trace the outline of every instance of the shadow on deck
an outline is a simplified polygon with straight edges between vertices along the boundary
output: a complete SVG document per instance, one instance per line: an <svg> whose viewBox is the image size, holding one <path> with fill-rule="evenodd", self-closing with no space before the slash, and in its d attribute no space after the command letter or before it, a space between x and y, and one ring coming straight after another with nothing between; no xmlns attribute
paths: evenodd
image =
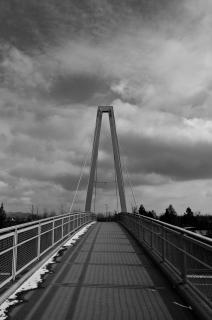
<svg viewBox="0 0 212 320"><path fill-rule="evenodd" d="M92 226L89 230L79 241L77 245L67 250L60 260L53 268L53 273L49 274L43 283L42 287L30 292L26 293L23 299L27 302L18 306L11 310L10 315L11 319L39 320L63 320L67 319L72 320L109 320L113 319L128 320L146 320L191 319L195 319L191 311L174 291L170 285L141 247L137 243L118 223L112 222L98 222Z"/></svg>

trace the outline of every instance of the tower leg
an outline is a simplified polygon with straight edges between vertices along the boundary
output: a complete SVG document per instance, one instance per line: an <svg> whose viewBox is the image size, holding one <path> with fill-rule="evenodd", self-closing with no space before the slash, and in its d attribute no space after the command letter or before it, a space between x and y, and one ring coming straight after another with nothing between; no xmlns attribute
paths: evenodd
<svg viewBox="0 0 212 320"><path fill-rule="evenodd" d="M114 157L114 161L117 179L119 194L121 210L123 212L127 212L126 206L126 202L124 189L124 185L122 171L120 156L118 140L116 129L115 120L113 109L110 110L109 117L110 125L112 141Z"/></svg>
<svg viewBox="0 0 212 320"><path fill-rule="evenodd" d="M95 131L94 136L92 154L91 165L87 193L86 199L85 210L86 212L90 212L91 211L91 207L93 191L95 175L97 159L98 155L99 142L100 134L102 119L102 114L99 109L97 112L96 123Z"/></svg>
<svg viewBox="0 0 212 320"><path fill-rule="evenodd" d="M104 107L100 106L97 111L96 125L95 130L93 144L91 163L90 173L87 192L85 208L85 211L90 212L91 210L92 197L93 193L95 174L98 155L99 142L100 134L102 119L102 113L108 113L109 117L110 127L112 142L115 168L116 172L119 194L121 210L123 212L127 212L126 205L126 201L125 197L124 186L120 156L118 140L116 129L115 119L112 105Z"/></svg>

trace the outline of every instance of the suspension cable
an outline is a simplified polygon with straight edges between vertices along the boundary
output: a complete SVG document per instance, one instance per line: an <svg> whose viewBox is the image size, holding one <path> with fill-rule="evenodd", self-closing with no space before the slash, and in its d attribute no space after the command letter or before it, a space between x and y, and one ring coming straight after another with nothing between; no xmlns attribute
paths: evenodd
<svg viewBox="0 0 212 320"><path fill-rule="evenodd" d="M131 191L132 196L135 208L136 206L137 208L137 203L135 195L133 188L133 186L129 176L129 174L126 164L126 158L124 162L123 160L123 164L121 161L122 165L122 169L124 169L126 173L127 182ZM122 153L122 149L119 143L120 153L121 155Z"/></svg>
<svg viewBox="0 0 212 320"><path fill-rule="evenodd" d="M129 175L128 170L125 162L124 165L126 172L127 178L131 191L135 207L137 207L137 202L135 196L135 195L131 181Z"/></svg>
<svg viewBox="0 0 212 320"><path fill-rule="evenodd" d="M73 199L71 204L70 209L69 211L71 212L76 198L80 184L83 176L84 172L83 172L85 167L87 163L88 155L89 149L86 155L82 165L81 168L80 174L77 185Z"/></svg>
<svg viewBox="0 0 212 320"><path fill-rule="evenodd" d="M94 198L93 202L94 214L96 210L96 203L97 189L97 167L96 165L95 176L94 191Z"/></svg>
<svg viewBox="0 0 212 320"><path fill-rule="evenodd" d="M115 184L116 198L116 210L118 214L119 208L118 193L117 178L116 172L114 167L115 175Z"/></svg>

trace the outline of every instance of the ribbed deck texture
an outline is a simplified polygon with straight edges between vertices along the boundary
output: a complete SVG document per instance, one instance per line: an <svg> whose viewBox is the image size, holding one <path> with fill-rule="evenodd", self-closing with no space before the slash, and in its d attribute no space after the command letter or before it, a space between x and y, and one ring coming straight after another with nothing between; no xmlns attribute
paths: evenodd
<svg viewBox="0 0 212 320"><path fill-rule="evenodd" d="M139 247L121 227L116 223L109 222L105 223L96 223L80 241L74 249L70 248L65 254L61 261L57 266L54 274L49 276L51 279L44 281L44 288L37 290L26 298L28 302L13 310L11 314L11 319L42 320L109 320L150 320L162 320L179 319L179 314L174 315L174 313L170 311L161 295L161 290L167 290L156 285L151 278L147 269L147 264L143 262L144 253ZM182 312L181 319L191 319L186 308L184 309L177 305L176 308Z"/></svg>

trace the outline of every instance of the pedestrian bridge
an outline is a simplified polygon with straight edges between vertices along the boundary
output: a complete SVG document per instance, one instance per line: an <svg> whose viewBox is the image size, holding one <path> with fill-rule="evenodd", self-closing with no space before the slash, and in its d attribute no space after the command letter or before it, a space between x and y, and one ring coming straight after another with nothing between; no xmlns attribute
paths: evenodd
<svg viewBox="0 0 212 320"><path fill-rule="evenodd" d="M85 208L85 212L72 212L73 203L77 193L82 175L80 177L71 207L70 213L0 230L0 320L5 319L8 315L11 319L38 320L73 320L107 320L116 319L125 320L208 319L212 320L212 240L174 226L143 216L127 213L124 185L113 106L99 106L97 112L96 124ZM64 255L58 256L48 275L38 289L25 291L12 298L11 296L23 283L30 276L55 253L62 248L65 242L77 232L80 228L89 224L97 218L91 211L93 191L95 184L99 142L102 119L104 113L108 113L110 125L116 177L122 213L116 215L116 222L98 222L92 225L84 236L80 239L76 245L65 251Z"/></svg>
<svg viewBox="0 0 212 320"><path fill-rule="evenodd" d="M22 293L21 298L24 302L8 309L9 319L43 320L50 319L56 320L75 319L97 320L102 319L162 319L211 319L212 277L212 266L211 240L176 227L145 217L127 213L118 215L116 222L98 222L93 224L84 235L80 238L75 246L71 247L58 257L56 262L42 284L38 289ZM55 217L0 230L0 257L1 303L46 260L54 253L80 228L95 220L95 215L88 213L78 212Z"/></svg>

